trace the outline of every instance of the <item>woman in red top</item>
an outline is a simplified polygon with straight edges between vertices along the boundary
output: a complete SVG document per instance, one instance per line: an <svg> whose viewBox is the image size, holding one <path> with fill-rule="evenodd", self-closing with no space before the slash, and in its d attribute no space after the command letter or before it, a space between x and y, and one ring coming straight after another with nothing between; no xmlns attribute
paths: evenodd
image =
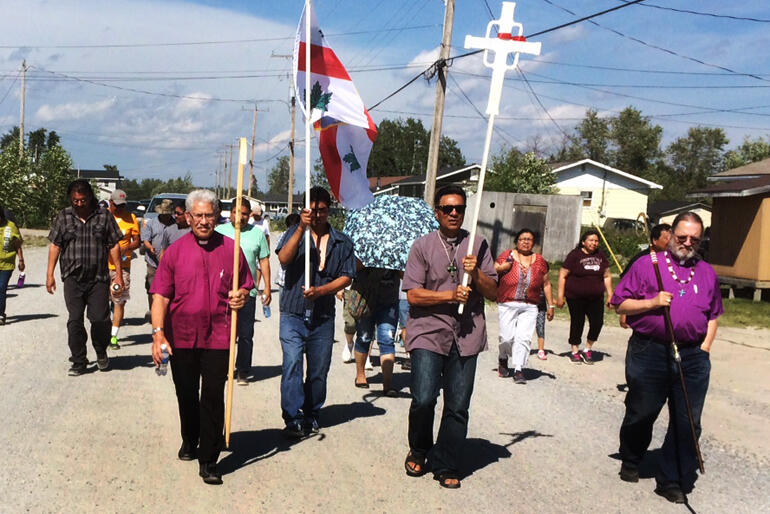
<svg viewBox="0 0 770 514"><path fill-rule="evenodd" d="M518 384L526 384L522 369L529 356L532 336L536 323L540 294L543 290L548 303L547 317L550 322L554 315L551 284L548 278L548 264L542 256L532 251L535 240L534 232L525 228L518 232L515 239L516 249L504 251L497 259L495 268L499 276L498 293L498 307L500 340L498 373L500 377L509 377L508 358L512 356L514 367L514 381Z"/></svg>
<svg viewBox="0 0 770 514"><path fill-rule="evenodd" d="M566 298L570 315L570 328L569 343L572 349L570 361L579 365L583 361L587 364L593 364L592 347L598 337L603 324L604 308L603 294L607 293L607 307L612 296L612 281L607 257L599 248L599 240L598 231L588 230L582 235L579 245L566 256L559 274L557 306L562 309ZM590 322L584 352L579 351L586 316Z"/></svg>

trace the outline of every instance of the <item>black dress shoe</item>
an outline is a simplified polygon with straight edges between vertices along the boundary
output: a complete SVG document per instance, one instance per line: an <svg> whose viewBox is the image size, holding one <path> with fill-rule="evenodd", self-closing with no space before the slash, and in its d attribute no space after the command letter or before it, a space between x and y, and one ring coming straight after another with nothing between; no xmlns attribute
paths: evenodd
<svg viewBox="0 0 770 514"><path fill-rule="evenodd" d="M624 463L622 463L619 474L621 480L628 482L635 483L639 481L639 474L638 469Z"/></svg>
<svg viewBox="0 0 770 514"><path fill-rule="evenodd" d="M681 489L678 485L673 485L667 486L657 485L654 491L657 494L665 498L670 502L678 504L684 504L686 500L685 496Z"/></svg>
<svg viewBox="0 0 770 514"><path fill-rule="evenodd" d="M217 464L212 462L210 463L200 463L199 474L203 480L206 484L215 485L221 485L223 482L221 473L218 472L216 465Z"/></svg>
<svg viewBox="0 0 770 514"><path fill-rule="evenodd" d="M305 432L302 426L299 422L293 422L286 425L282 431L282 434L287 438L291 440L301 439L301 438L305 437Z"/></svg>
<svg viewBox="0 0 770 514"><path fill-rule="evenodd" d="M197 459L197 449L187 442L183 442L178 452L178 458L183 461L191 461Z"/></svg>

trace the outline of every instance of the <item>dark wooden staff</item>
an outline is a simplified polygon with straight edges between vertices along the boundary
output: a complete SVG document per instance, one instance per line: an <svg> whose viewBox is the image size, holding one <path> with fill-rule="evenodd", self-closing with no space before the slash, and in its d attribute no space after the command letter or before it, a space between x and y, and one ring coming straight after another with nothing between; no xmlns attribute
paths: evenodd
<svg viewBox="0 0 770 514"><path fill-rule="evenodd" d="M705 473L704 465L696 431L694 419L692 412L681 363L681 357L678 350L678 346L675 340L675 335L670 313L670 306L668 305L663 307L665 320L670 338L670 342L674 359L677 365L678 371L691 431L693 442L697 457L699 467L701 474ZM664 291L663 284L656 253L652 246L650 248L650 254L656 277L659 291ZM673 420L675 424L677 420Z"/></svg>

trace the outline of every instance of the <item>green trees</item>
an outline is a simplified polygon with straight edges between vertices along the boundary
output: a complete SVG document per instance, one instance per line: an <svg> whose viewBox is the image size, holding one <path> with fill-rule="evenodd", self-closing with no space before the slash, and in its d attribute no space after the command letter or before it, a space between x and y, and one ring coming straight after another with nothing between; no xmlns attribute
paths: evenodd
<svg viewBox="0 0 770 514"><path fill-rule="evenodd" d="M288 193L289 173L289 156L281 156L271 170L269 171L267 179L268 183L268 193L276 194L283 194Z"/></svg>
<svg viewBox="0 0 770 514"><path fill-rule="evenodd" d="M0 200L13 211L22 226L31 227L48 227L52 218L66 203L65 192L71 177L69 171L72 165L71 156L59 145L59 139L55 132L50 132L46 139L46 129L40 129L29 133L29 143L20 157L18 149L18 128L16 127L0 139Z"/></svg>
<svg viewBox="0 0 770 514"><path fill-rule="evenodd" d="M762 160L766 158L770 157L770 138L766 140L759 137L753 140L746 137L741 145L737 148L726 153L724 159L724 169L730 169L734 168Z"/></svg>
<svg viewBox="0 0 770 514"><path fill-rule="evenodd" d="M525 154L514 148L508 150L504 149L498 154L491 157L490 170L485 179L485 189L489 191L546 194L553 193L555 179L547 162L538 158L532 151Z"/></svg>
<svg viewBox="0 0 770 514"><path fill-rule="evenodd" d="M430 132L426 130L421 121L412 118L392 120L385 119L378 125L378 135L372 149L367 168L367 177L385 176L415 175L424 174L427 162L430 137ZM439 156L438 169L463 167L467 163L456 141L446 136L442 136L439 147Z"/></svg>

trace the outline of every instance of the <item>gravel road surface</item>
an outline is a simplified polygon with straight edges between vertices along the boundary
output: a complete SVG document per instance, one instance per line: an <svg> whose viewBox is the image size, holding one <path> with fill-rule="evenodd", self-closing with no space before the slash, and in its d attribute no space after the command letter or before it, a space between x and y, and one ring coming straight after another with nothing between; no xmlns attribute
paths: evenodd
<svg viewBox="0 0 770 514"><path fill-rule="evenodd" d="M619 461L614 459L623 411L623 363L628 332L618 327L606 327L597 346L603 360L592 366L570 364L565 357L568 324L556 320L547 326L548 361L530 358L526 387L496 376L497 314L493 306L488 311L491 350L479 356L461 490L444 490L429 476L409 479L404 472L410 375L397 367L394 383L400 390L400 398L382 397L379 367L369 374L372 390L355 389L353 364L341 363L342 322L338 320L327 404L321 416L322 434L291 444L282 439L279 394L281 354L278 339L277 295L270 320L257 313L253 377L248 387L235 387L231 449L219 458L225 484L218 487L202 484L196 462L181 462L175 457L180 441L177 409L171 376L157 377L150 359L150 326L145 323L144 261L134 260L127 324L121 330L122 350L110 351L111 370L67 377L66 311L61 288L52 297L44 290L46 248L25 249L28 270L27 287L9 290L8 325L0 328L0 358L5 364L0 374L2 432L0 438L7 459L0 467L0 512L255 512L278 511L311 512L507 511L518 512L686 512L688 507L672 505L653 493L655 463L666 423L666 412L661 415L639 484L629 484L618 480ZM707 469L688 498L693 512L770 512L770 423L770 331L721 328L712 353L712 379L704 415L702 445Z"/></svg>

